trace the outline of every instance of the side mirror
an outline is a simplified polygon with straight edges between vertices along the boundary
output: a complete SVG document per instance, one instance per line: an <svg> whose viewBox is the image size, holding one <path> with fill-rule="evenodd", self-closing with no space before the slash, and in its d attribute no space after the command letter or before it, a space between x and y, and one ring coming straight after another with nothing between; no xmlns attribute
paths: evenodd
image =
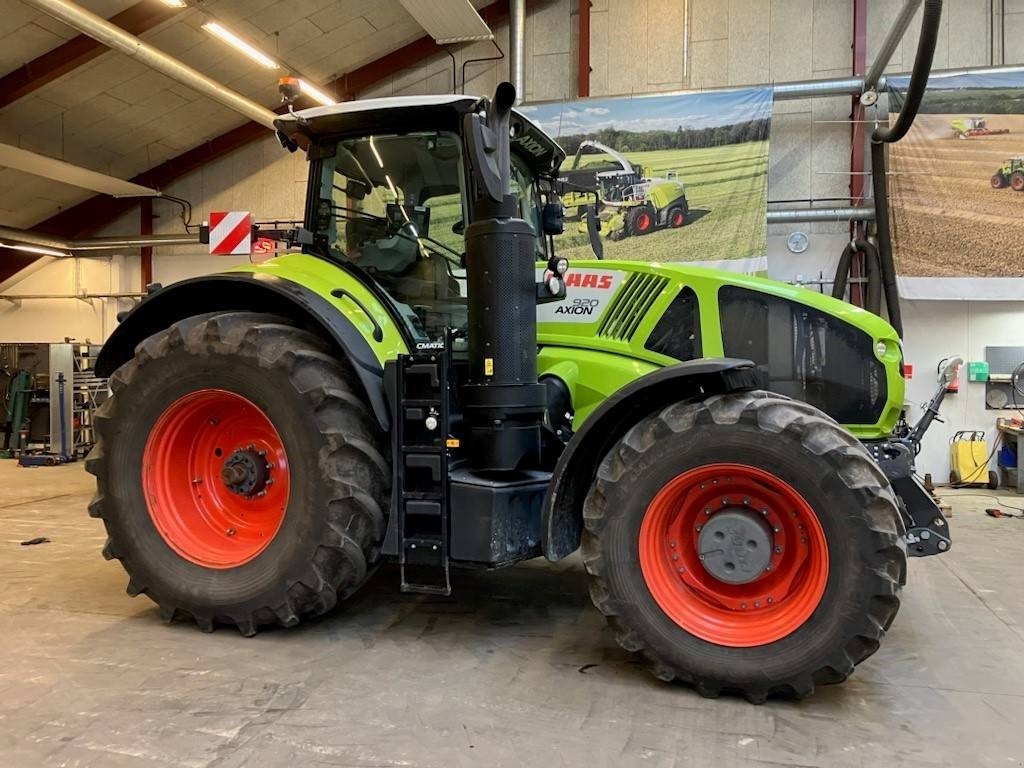
<svg viewBox="0 0 1024 768"><path fill-rule="evenodd" d="M544 235L561 235L564 231L564 206L557 198L548 202L543 206L542 213L542 227Z"/></svg>

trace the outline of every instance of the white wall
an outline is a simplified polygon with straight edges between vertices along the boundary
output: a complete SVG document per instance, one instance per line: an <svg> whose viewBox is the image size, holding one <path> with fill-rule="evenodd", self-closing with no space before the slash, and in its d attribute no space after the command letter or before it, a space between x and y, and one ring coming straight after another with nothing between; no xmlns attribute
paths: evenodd
<svg viewBox="0 0 1024 768"><path fill-rule="evenodd" d="M935 422L926 436L918 463L920 473L931 472L936 483L946 482L949 472L948 442L955 432L964 429L986 431L991 451L997 434L996 417L1021 416L1016 410L1008 411L986 410L985 405L985 384L967 382L966 362L985 360L985 346L1024 346L1024 305L1018 302L989 302L903 301L901 305L906 328L905 360L914 366L913 378L908 382L907 401L913 404L909 418L915 421L921 412L920 404L927 401L936 390L936 366L942 358L959 355L966 361L961 374L959 393L947 395L942 407L943 424ZM994 457L990 468L997 467Z"/></svg>

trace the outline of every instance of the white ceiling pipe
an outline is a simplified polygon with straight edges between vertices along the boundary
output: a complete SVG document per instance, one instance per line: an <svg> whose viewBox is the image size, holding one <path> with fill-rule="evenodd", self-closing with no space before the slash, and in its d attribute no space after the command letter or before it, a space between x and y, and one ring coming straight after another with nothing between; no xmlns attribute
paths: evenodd
<svg viewBox="0 0 1024 768"><path fill-rule="evenodd" d="M108 21L73 3L62 0L24 0L24 2L109 47L134 58L144 64L245 116L273 130L273 121L277 116L274 112L232 90L183 63L151 46Z"/></svg>
<svg viewBox="0 0 1024 768"><path fill-rule="evenodd" d="M516 100L518 104L525 98L525 73L524 48L526 20L525 15L525 6L526 0L510 0L509 35L509 56L510 78L516 90Z"/></svg>
<svg viewBox="0 0 1024 768"><path fill-rule="evenodd" d="M47 235L41 235L28 231L10 227L0 226L0 247L25 246L53 250L55 256L70 255L77 252L121 249L148 246L184 245L199 243L199 234L122 236L88 238L79 240L65 240Z"/></svg>

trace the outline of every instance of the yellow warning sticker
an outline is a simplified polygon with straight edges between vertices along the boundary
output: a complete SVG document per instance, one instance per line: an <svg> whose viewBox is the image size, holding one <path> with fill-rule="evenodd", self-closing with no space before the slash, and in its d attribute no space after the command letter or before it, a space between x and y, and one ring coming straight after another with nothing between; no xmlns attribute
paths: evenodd
<svg viewBox="0 0 1024 768"><path fill-rule="evenodd" d="M457 438L447 438L446 443L446 447L451 448L456 448L460 447L460 440Z"/></svg>
<svg viewBox="0 0 1024 768"><path fill-rule="evenodd" d="M484 372L486 376L493 376L494 370L493 358L485 358L484 363Z"/></svg>

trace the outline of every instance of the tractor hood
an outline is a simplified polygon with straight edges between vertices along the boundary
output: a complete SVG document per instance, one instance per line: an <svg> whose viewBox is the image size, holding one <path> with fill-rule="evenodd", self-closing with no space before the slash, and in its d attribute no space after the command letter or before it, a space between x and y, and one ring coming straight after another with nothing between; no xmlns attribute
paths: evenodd
<svg viewBox="0 0 1024 768"><path fill-rule="evenodd" d="M764 388L813 403L864 438L890 433L903 405L902 349L897 333L888 322L870 312L806 288L738 273L681 264L673 265L618 261L573 261L566 278L567 298L538 308L538 335L541 346L568 347L613 355L625 365L661 367L702 357L728 357L753 360L762 376Z"/></svg>

